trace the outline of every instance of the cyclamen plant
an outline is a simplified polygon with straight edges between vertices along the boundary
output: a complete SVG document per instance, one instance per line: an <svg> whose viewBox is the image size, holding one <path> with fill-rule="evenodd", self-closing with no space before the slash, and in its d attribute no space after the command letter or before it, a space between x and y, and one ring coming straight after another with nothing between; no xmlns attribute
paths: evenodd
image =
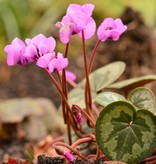
<svg viewBox="0 0 156 164"><path fill-rule="evenodd" d="M99 27L98 26L97 33L98 39L94 47L89 63L87 63L85 42L95 34L96 30L96 23L92 17L92 13L94 8L94 4L86 4L82 5L74 4L70 4L65 15L60 22L57 22L56 25L59 29L60 40L66 47L64 55L61 52L55 53L56 42L53 37L47 37L42 34L40 34L31 39L26 39L25 42L16 37L9 46L8 44L4 49L7 54L7 65L12 66L18 64L23 65L32 62L36 62L36 65L44 69L57 89L62 99L62 110L64 122L67 126L67 131L68 145L65 141L53 142L53 146L58 154L63 156L69 161L73 161L79 158L83 159L85 161L92 159L107 157L108 160L121 161L134 164L144 159L152 154L156 145L156 120L155 116L156 110L156 105L154 96L151 91L143 87L137 88L130 93L127 100L124 96L113 92L101 92L104 87L120 89L125 91L131 87L154 80L156 80L156 76L144 77L128 81L116 83L112 83L121 75L125 68L125 64L122 62L114 62L91 73L94 57L99 44L100 43L110 40L117 41L127 28L123 23L120 18L115 19L111 18L105 18ZM82 47L84 63L85 79L77 85L74 81L76 76L73 73L66 71L68 64L68 49L72 35L76 35L77 33L82 39ZM89 149L91 144L93 144L92 149L96 149L96 153L88 155L82 154L81 149ZM75 88L72 91L68 93L67 82ZM95 102L103 106L103 110L98 109ZM57 73L58 79L53 78L53 73ZM65 151L62 147L66 147ZM87 146L83 144L88 143Z"/></svg>

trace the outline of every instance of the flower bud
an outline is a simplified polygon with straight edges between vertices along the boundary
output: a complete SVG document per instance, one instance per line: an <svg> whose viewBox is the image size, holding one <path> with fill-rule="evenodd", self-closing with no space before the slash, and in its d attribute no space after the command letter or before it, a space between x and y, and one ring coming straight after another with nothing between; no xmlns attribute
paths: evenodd
<svg viewBox="0 0 156 164"><path fill-rule="evenodd" d="M82 123L83 117L82 119L82 115L79 109L80 107L76 105L73 105L72 107L72 111L76 121L78 124Z"/></svg>
<svg viewBox="0 0 156 164"><path fill-rule="evenodd" d="M72 154L67 151L64 151L64 156L67 160L71 162L74 161L74 158Z"/></svg>

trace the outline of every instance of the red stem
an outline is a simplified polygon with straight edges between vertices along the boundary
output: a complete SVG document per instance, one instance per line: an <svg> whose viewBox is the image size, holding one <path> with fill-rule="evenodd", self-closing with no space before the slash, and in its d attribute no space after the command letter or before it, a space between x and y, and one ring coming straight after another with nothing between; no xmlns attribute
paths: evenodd
<svg viewBox="0 0 156 164"><path fill-rule="evenodd" d="M89 159L84 156L78 151L70 146L66 144L61 142L58 142L54 144L54 149L56 145L57 146L61 146L65 147L76 154L82 159L86 161L89 161L87 160Z"/></svg>
<svg viewBox="0 0 156 164"><path fill-rule="evenodd" d="M64 118L65 122L66 124L67 122L67 132L69 137L70 135L71 136L71 127L70 122L69 116L70 118L69 114L69 110L67 108L69 107L67 107L65 102L63 100L62 102L62 109L65 115L65 120ZM65 72L65 69L63 69L62 80L62 90L67 100L68 100L68 93L67 84ZM67 58L68 53L68 49L69 45L67 42L66 47L65 53L64 57ZM72 143L72 141L70 137L69 142L70 146Z"/></svg>
<svg viewBox="0 0 156 164"><path fill-rule="evenodd" d="M87 64L86 52L85 45L84 31L82 31L82 42L83 50L84 64L85 69L86 83L85 91L85 95L86 109L89 115L92 117L92 111L91 113L92 105L92 101L91 92L89 78Z"/></svg>
<svg viewBox="0 0 156 164"><path fill-rule="evenodd" d="M84 138L82 138L74 142L71 146L71 147L75 148L76 146L86 142L90 142L94 141L94 142L96 141L92 139L94 138L88 137Z"/></svg>
<svg viewBox="0 0 156 164"><path fill-rule="evenodd" d="M65 69L63 69L62 74L62 83L63 81L62 86L62 90L64 94L68 101L67 88L67 84L66 80ZM62 106L63 116L66 116L64 118L64 122L67 123L67 129L68 127L69 129L68 125L69 126L66 120L68 120L68 111L66 110L66 106L64 101L62 99ZM67 42L64 56L66 59L67 57L69 44Z"/></svg>
<svg viewBox="0 0 156 164"><path fill-rule="evenodd" d="M100 40L98 40L95 45L93 50L89 64L88 71L88 73L90 73L92 68L93 60L94 59L97 48L100 42Z"/></svg>
<svg viewBox="0 0 156 164"><path fill-rule="evenodd" d="M72 113L70 109L70 106L69 106L67 98L66 98L61 89L54 78L53 77L49 72L47 69L44 69L47 73L50 78L56 87L61 96L63 101L66 103L67 111L70 112L71 115L73 120L74 120ZM69 143L72 144L71 134L70 131L68 133ZM69 121L67 125L71 125L70 124L70 119L67 120ZM71 129L68 129L70 127L67 126L67 129L70 130Z"/></svg>

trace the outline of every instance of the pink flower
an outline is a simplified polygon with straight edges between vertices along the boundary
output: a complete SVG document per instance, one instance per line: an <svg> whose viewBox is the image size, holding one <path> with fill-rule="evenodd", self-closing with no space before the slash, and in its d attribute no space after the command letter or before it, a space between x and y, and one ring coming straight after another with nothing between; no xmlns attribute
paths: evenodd
<svg viewBox="0 0 156 164"><path fill-rule="evenodd" d="M74 116L77 123L80 124L82 123L83 119L82 114L80 110L82 110L78 105L74 104L72 106L72 112Z"/></svg>
<svg viewBox="0 0 156 164"><path fill-rule="evenodd" d="M40 67L48 69L50 73L57 71L61 71L62 70L68 66L68 59L63 57L64 56L60 53L58 53L56 57L55 52L52 53L49 53L45 54L41 57L38 59L36 64Z"/></svg>
<svg viewBox="0 0 156 164"><path fill-rule="evenodd" d="M71 35L78 34L79 34L81 38L81 33L84 29L85 39L89 39L90 38L94 35L96 27L96 26L95 22L91 16L92 14L93 8L94 10L94 5L90 4L86 4L82 6L77 4L70 4L68 8L66 14L63 18L61 22L57 22L56 25L59 29L60 27L60 39L63 43L67 44L69 42Z"/></svg>
<svg viewBox="0 0 156 164"><path fill-rule="evenodd" d="M64 155L67 160L71 162L75 160L74 159L73 155L68 152L69 151L64 151Z"/></svg>
<svg viewBox="0 0 156 164"><path fill-rule="evenodd" d="M23 41L22 41L18 38L16 37L12 42L10 45L5 46L4 51L8 54L7 59L7 63L9 66L13 66L14 65L19 64L23 65L30 61L30 59L23 56L23 55L25 52L26 46Z"/></svg>
<svg viewBox="0 0 156 164"><path fill-rule="evenodd" d="M120 18L118 18L114 20L111 18L106 18L99 27L97 31L98 39L102 41L109 40L114 40L114 41L118 40L120 36L127 28L127 26L123 24Z"/></svg>
<svg viewBox="0 0 156 164"><path fill-rule="evenodd" d="M73 72L66 70L65 72L66 78L71 79L69 80L75 81L76 80L76 76Z"/></svg>
<svg viewBox="0 0 156 164"><path fill-rule="evenodd" d="M43 35L44 34L40 34L31 39L26 39L25 41L27 45L27 46L24 56L34 59L34 60L37 59L45 54L50 53L52 53L54 51L56 44L55 39L52 37L48 37L48 38Z"/></svg>
<svg viewBox="0 0 156 164"><path fill-rule="evenodd" d="M51 60L53 60L56 56L54 51L53 53L49 53L45 54L38 59L36 63L36 65L43 68L47 68L48 70L48 66Z"/></svg>
<svg viewBox="0 0 156 164"><path fill-rule="evenodd" d="M68 65L68 59L63 57L64 56L60 53L58 53L57 56L58 57L56 57L50 61L49 65L48 66L49 70L51 73L56 71L60 71L67 67Z"/></svg>
<svg viewBox="0 0 156 164"><path fill-rule="evenodd" d="M76 122L79 124L81 124L83 119L82 116L82 115L79 111L75 116Z"/></svg>

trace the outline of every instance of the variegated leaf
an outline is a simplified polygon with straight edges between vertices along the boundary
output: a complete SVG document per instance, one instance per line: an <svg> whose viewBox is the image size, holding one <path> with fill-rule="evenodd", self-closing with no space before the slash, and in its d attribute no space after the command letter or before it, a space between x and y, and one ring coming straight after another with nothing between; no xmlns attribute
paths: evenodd
<svg viewBox="0 0 156 164"><path fill-rule="evenodd" d="M108 86L114 82L114 81L118 79L121 74L122 74L125 69L125 63L121 62L122 61L117 61L104 66L98 69L91 73L89 77L91 90L92 97L92 101L96 100L95 99L95 97L98 91ZM75 104L76 104L82 107L80 108L85 108L84 94L85 86L85 79L78 84L76 88L69 92L69 101L70 105Z"/></svg>
<svg viewBox="0 0 156 164"><path fill-rule="evenodd" d="M144 87L139 87L130 92L130 95L129 93L128 98L133 104L134 105L139 109L145 109L149 110L154 114L156 115L156 106L155 97L153 93L148 89Z"/></svg>
<svg viewBox="0 0 156 164"><path fill-rule="evenodd" d="M147 110L139 110L136 112L135 108L129 103L125 101L119 101L112 103L107 106L102 110L98 119L97 118L96 127L96 137L97 143L99 146L102 152L111 160L117 161L121 161L125 162L129 164L133 164L142 160L147 157L151 155L153 151L156 146L156 118L152 113Z"/></svg>
<svg viewBox="0 0 156 164"><path fill-rule="evenodd" d="M117 93L113 92L103 92L99 94L98 94L95 99L96 102L103 106L107 106L109 104L113 102L122 100L126 100L123 96Z"/></svg>
<svg viewBox="0 0 156 164"><path fill-rule="evenodd" d="M152 75L146 75L142 76L129 79L117 82L112 84L108 86L108 88L112 88L122 90L126 90L124 91L129 90L131 90L137 87L139 87L151 82L156 80L156 75L154 74L150 74Z"/></svg>

